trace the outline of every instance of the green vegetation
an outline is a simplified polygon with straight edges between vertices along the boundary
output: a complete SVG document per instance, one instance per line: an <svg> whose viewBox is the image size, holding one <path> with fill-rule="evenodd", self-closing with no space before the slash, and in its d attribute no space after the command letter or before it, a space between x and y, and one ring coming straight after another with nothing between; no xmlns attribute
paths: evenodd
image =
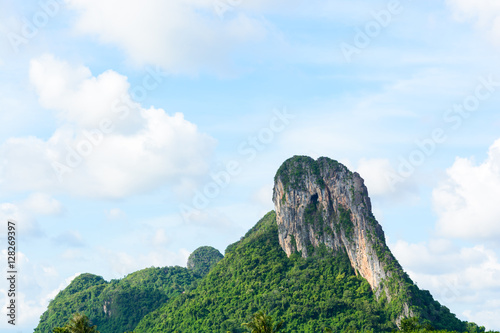
<svg viewBox="0 0 500 333"><path fill-rule="evenodd" d="M72 317L67 324L62 327L58 327L54 328L53 332L56 333L101 333L97 329L97 325L92 325L88 317L84 315L79 313L75 313Z"/></svg>
<svg viewBox="0 0 500 333"><path fill-rule="evenodd" d="M339 215L338 220L338 225L340 225L344 231L345 235L348 239L352 239L354 231L354 225L351 219L351 214L352 214L350 209L346 209L341 206L338 206ZM337 230L338 233L340 233L340 230Z"/></svg>
<svg viewBox="0 0 500 333"><path fill-rule="evenodd" d="M195 275L202 277L206 275L214 265L218 263L224 256L216 249L212 247L208 246L204 246L195 250L189 257L187 263L187 268L191 270Z"/></svg>
<svg viewBox="0 0 500 333"><path fill-rule="evenodd" d="M181 295L161 308L149 314L140 322L135 331L139 333L154 332L246 332L240 324L250 321L254 313L261 310L273 317L284 321L283 332L320 332L326 327L333 327L335 331L373 329L380 332L389 332L397 327L386 316L382 305L377 303L367 281L356 276L345 252L332 253L324 247L317 248L314 256L304 259L297 253L288 258L279 245L275 213L271 211L240 241L232 245L230 251L226 251L226 255L198 285L196 289Z"/></svg>
<svg viewBox="0 0 500 333"><path fill-rule="evenodd" d="M448 333L452 332L456 333L458 331L439 330L435 330L430 321L420 319L416 317L406 318L401 321L400 330L403 332L419 332L423 333L427 332L440 333ZM465 332L472 333L482 333L486 332L484 327L480 327L474 323L467 323ZM500 333L495 331L488 331L488 333Z"/></svg>
<svg viewBox="0 0 500 333"><path fill-rule="evenodd" d="M283 322L282 321L275 324L272 317L264 314L261 310L253 315L251 322L241 324L249 329L251 333L276 333L280 331L283 326Z"/></svg>
<svg viewBox="0 0 500 333"><path fill-rule="evenodd" d="M276 184L277 179L281 179L286 193L290 188L301 189L305 188L305 176L309 173L315 177L315 182L320 188L324 189L326 186L324 179L326 175L321 175L320 169L327 169L333 172L344 171L348 173L352 178L352 173L343 165L336 161L326 157L321 157L315 160L308 156L294 156L287 160L281 165L276 174L274 179Z"/></svg>
<svg viewBox="0 0 500 333"><path fill-rule="evenodd" d="M312 226L314 227L323 229L323 219L321 207L322 206L318 205L317 198L317 194L306 207L303 214L304 221L307 226L311 225Z"/></svg>
<svg viewBox="0 0 500 333"><path fill-rule="evenodd" d="M322 176L320 173L320 163L328 163L328 165L333 166L335 171L340 165L337 161L322 157L316 161L310 157L306 156L294 156L283 163L278 170L275 176L275 182L280 178L282 182L286 193L290 188L297 189L305 189L305 177L309 173L315 178L315 182L320 188L324 189L326 186Z"/></svg>
<svg viewBox="0 0 500 333"><path fill-rule="evenodd" d="M295 156L288 160L280 166L275 176L275 183L278 178L280 178L287 193L290 187L300 189L305 189L305 181L304 177L306 172L304 166L309 165L316 162L312 158L305 156Z"/></svg>
<svg viewBox="0 0 500 333"><path fill-rule="evenodd" d="M43 315L35 332L52 332L56 327L59 333L70 333L65 325L73 313L80 312L88 316L102 333L132 331L137 333L162 332L224 332L241 333L265 327L289 333L328 332L391 332L397 329L395 322L407 302L413 305L409 308L422 320L403 320L402 330L410 332L429 332L435 328L443 333L445 329L461 332L484 332L484 328L458 320L448 309L436 302L428 292L419 290L402 270L383 241L377 242L377 255L388 265L390 277L381 288L381 297L377 300L367 281L357 276L345 251L333 252L322 245L313 249L309 258L302 258L299 253L293 253L289 259L279 245L275 212L270 212L253 227L240 241L228 246L225 257L212 267L206 276L200 278L190 270L178 267L164 268L150 268L131 274L123 279L107 282L100 277L85 273L78 277L50 303L49 308ZM200 251L203 265L212 262L209 258L219 257L214 251L208 249ZM385 289L392 295L390 303L385 296ZM283 323L279 326L272 318ZM346 219L350 213L345 210Z"/></svg>
<svg viewBox="0 0 500 333"><path fill-rule="evenodd" d="M185 268L177 267L167 268L150 268L135 272L120 280L114 280L107 282L101 277L90 274L83 274L74 279L70 285L59 293L50 303L48 309L41 317L40 322L34 333L49 333L56 327L62 327L71 317L75 313L82 313L89 317L102 333L110 333L132 331L141 319L148 313L160 307L170 299L193 287L198 278L190 271Z"/></svg>

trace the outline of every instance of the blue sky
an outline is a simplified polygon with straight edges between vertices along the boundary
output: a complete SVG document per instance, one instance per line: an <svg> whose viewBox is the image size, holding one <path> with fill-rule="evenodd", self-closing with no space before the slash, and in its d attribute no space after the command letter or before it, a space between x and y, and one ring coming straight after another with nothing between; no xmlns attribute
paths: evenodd
<svg viewBox="0 0 500 333"><path fill-rule="evenodd" d="M497 200L500 190L500 65L500 5L490 0L407 1L191 0L104 1L62 0L22 1L0 0L0 220L16 219L19 230L19 274L20 329L31 332L50 300L79 273L90 272L111 280L149 266L185 265L189 253L200 246L211 245L223 252L227 245L239 239L264 213L274 208L271 200L274 173L284 160L294 155L328 156L359 172L366 181L377 219L382 224L392 251L419 286L428 290L460 317L499 331L500 295L500 209ZM3 282L0 303L7 304ZM1 330L10 328L2 321ZM3 240L7 230L0 230Z"/></svg>

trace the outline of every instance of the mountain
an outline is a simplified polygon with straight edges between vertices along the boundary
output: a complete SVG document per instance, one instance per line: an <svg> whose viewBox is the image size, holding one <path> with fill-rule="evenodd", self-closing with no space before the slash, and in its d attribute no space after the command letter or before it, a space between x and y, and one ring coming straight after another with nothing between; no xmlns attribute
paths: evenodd
<svg viewBox="0 0 500 333"><path fill-rule="evenodd" d="M42 315L39 323L34 332L39 333L52 333L53 327L62 327L71 318L72 314L79 312L83 313L91 319L92 323L96 325L101 333L108 333L132 331L142 318L148 313L156 309L190 288L199 279L189 269L178 267L166 267L164 268L148 268L133 273L120 280L105 281L102 277L91 274L82 274L77 277L49 303L47 311Z"/></svg>
<svg viewBox="0 0 500 333"><path fill-rule="evenodd" d="M246 332L241 324L248 321L255 312L262 310L284 323L284 332L322 332L328 329L336 331L391 332L407 322L402 319L410 317L424 326L463 332L469 329L477 329L476 325L461 321L444 306L435 301L428 291L420 290L404 271L387 246L382 228L373 215L367 189L362 178L334 160L322 157L316 160L303 156L296 156L284 162L276 173L273 194L275 210L267 214L237 242L228 246L223 257L215 248L203 247L193 252L188 260L188 268L151 268L134 273L121 280L106 281L89 273L78 277L51 302L35 332L50 332L51 328L63 325L73 312L81 311L88 315L102 333L133 331L137 333L162 332Z"/></svg>
<svg viewBox="0 0 500 333"><path fill-rule="evenodd" d="M373 215L368 191L363 180L358 173L349 171L345 166L324 156L316 160L306 156L296 156L283 163L276 174L273 195L276 211L279 234L279 243L288 256L297 251L302 257L306 258L312 255L319 246L324 246L336 253L347 253L351 265L357 276L364 278L369 284L378 302L385 305L385 309L392 321L399 325L402 319L416 316L433 323L435 327L459 330L465 329L464 323L458 320L448 310L437 303L428 292L419 290L404 271L387 246L382 228Z"/></svg>

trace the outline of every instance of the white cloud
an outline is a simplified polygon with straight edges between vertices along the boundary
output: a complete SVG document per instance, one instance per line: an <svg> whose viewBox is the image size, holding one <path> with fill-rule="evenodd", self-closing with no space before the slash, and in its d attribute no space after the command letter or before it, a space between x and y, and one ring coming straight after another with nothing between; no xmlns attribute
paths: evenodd
<svg viewBox="0 0 500 333"><path fill-rule="evenodd" d="M133 101L131 95L140 90L132 88L130 94L127 78L112 71L108 71L96 77L92 76L89 69L81 66L73 67L49 55L45 55L31 62L30 78L39 95L41 104L58 112L60 125L46 141L36 137L10 138L0 148L0 155L5 162L0 165L0 184L10 191L62 192L91 197L119 197L159 187L168 183L174 185L183 179L202 175L208 168L207 161L215 144L213 138L199 132L196 125L187 121L181 113L169 115L163 110L152 107L148 109ZM150 85L154 84L154 76L150 74Z"/></svg>
<svg viewBox="0 0 500 333"><path fill-rule="evenodd" d="M23 208L35 214L40 215L57 215L61 213L62 209L62 204L57 200L53 198L49 195L44 193L32 193L23 203Z"/></svg>
<svg viewBox="0 0 500 333"><path fill-rule="evenodd" d="M392 201L397 200L408 200L415 203L418 200L417 189L414 179L405 179L405 181L398 181L400 177L388 159L379 158L369 159L363 158L358 161L358 164L356 170L364 180L369 194L372 199L387 199Z"/></svg>
<svg viewBox="0 0 500 333"><path fill-rule="evenodd" d="M175 252L165 249L159 249L140 255L134 254L134 255L121 251L113 251L102 247L98 249L103 259L107 262L107 266L114 278L119 278L136 271L149 267L181 266L185 267L189 256L190 252L182 248Z"/></svg>
<svg viewBox="0 0 500 333"><path fill-rule="evenodd" d="M433 192L433 203L438 216L437 228L440 233L448 236L469 239L481 238L488 239L500 237L500 206L497 201L500 196L500 140L498 140L489 148L488 157L483 163L476 165L472 158L457 158L454 164L447 171L447 179L440 184Z"/></svg>
<svg viewBox="0 0 500 333"><path fill-rule="evenodd" d="M11 220L18 222L18 229L24 234L38 235L42 233L36 218L43 215L56 216L60 214L62 210L62 205L59 201L44 193L33 193L25 199L26 200L0 203L0 220L4 221ZM5 231L1 229L0 235L3 235Z"/></svg>
<svg viewBox="0 0 500 333"><path fill-rule="evenodd" d="M369 190L370 195L377 196L392 193L396 190L394 185L389 180L388 175L391 174L396 174L396 173L388 159L361 159L358 164L357 171L365 181L365 184Z"/></svg>
<svg viewBox="0 0 500 333"><path fill-rule="evenodd" d="M439 235L447 238L433 239L425 243L412 244L401 240L391 246L394 254L412 278L421 288L428 289L434 297L448 307L462 319L472 321L491 329L498 329L500 322L497 315L500 311L500 270L500 253L496 249L480 243L466 247L453 238L461 238L469 241L480 240L496 240L500 235L498 223L500 216L497 200L500 194L500 140L496 140L489 149L488 157L480 163L476 163L473 158L457 158L452 166L446 172L446 178L433 190L433 204L438 216L436 227Z"/></svg>
<svg viewBox="0 0 500 333"><path fill-rule="evenodd" d="M261 19L252 18L237 11L221 20L215 11L216 1L210 0L149 0L145 1L131 0L120 1L116 0L105 1L93 0L67 0L69 7L80 13L76 25L77 31L97 36L102 42L114 44L122 48L135 63L142 64L150 64L159 65L171 73L196 73L200 70L219 71L230 63L229 56L237 51L239 46L265 39L267 32L266 23Z"/></svg>
<svg viewBox="0 0 500 333"><path fill-rule="evenodd" d="M94 78L88 68L83 66L73 66L66 62L56 59L51 55L43 55L42 57L32 60L30 66L30 80L38 93L40 105L47 109L57 110L61 121L70 123L83 128L98 128L101 121L106 118L115 123L121 123L119 114L113 107L120 98L130 87L127 78L113 71L107 71ZM137 104L131 103L133 108L139 108Z"/></svg>
<svg viewBox="0 0 500 333"><path fill-rule="evenodd" d="M450 241L446 239L433 239L426 243L413 244L399 240L392 248L398 259L402 262L405 268L407 263L410 269L418 272L422 274L434 275L456 273L463 270L467 267L477 265L482 265L486 263L488 259L484 247L479 246L471 248L460 248L456 246Z"/></svg>
<svg viewBox="0 0 500 333"><path fill-rule="evenodd" d="M500 3L495 0L477 0L473 1L467 0L448 0L447 3L451 8L456 19L460 21L472 21L481 29L485 30L494 42L498 43L498 39L500 36Z"/></svg>
<svg viewBox="0 0 500 333"><path fill-rule="evenodd" d="M500 298L500 261L496 252L481 245L470 247L460 247L445 239L439 239L423 243L413 244L403 241L399 241L391 246L393 253L411 277L421 288L430 290L431 294L444 305L448 307L462 319L472 321L491 329L498 329L500 322L497 315L500 311L500 303L496 300Z"/></svg>

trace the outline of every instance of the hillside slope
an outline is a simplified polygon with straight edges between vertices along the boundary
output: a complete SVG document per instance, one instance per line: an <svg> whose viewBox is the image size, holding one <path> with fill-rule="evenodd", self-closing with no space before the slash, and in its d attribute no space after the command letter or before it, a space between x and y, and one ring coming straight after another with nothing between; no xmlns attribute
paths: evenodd
<svg viewBox="0 0 500 333"><path fill-rule="evenodd" d="M83 313L91 319L92 323L96 325L101 333L120 333L133 330L143 316L163 305L170 299L187 290L198 279L188 269L179 267L167 267L163 268L149 268L132 273L120 280L106 281L101 277L90 274L82 274L76 278L50 302L47 310L41 317L39 324L34 333L52 333L53 327L62 327L71 318L72 314L79 312Z"/></svg>
<svg viewBox="0 0 500 333"><path fill-rule="evenodd" d="M335 330L373 328L379 331L390 331L396 328L383 310L383 306L376 301L367 281L356 275L345 252L338 252L335 256L325 247L318 249L316 255L308 258L292 255L289 259L280 247L275 212L270 212L238 242L229 246L224 257L199 284L195 290L181 295L161 308L147 315L134 330L138 333L155 332L246 332L241 325L256 311L263 310L285 322L285 332L321 332L324 327L330 327Z"/></svg>

